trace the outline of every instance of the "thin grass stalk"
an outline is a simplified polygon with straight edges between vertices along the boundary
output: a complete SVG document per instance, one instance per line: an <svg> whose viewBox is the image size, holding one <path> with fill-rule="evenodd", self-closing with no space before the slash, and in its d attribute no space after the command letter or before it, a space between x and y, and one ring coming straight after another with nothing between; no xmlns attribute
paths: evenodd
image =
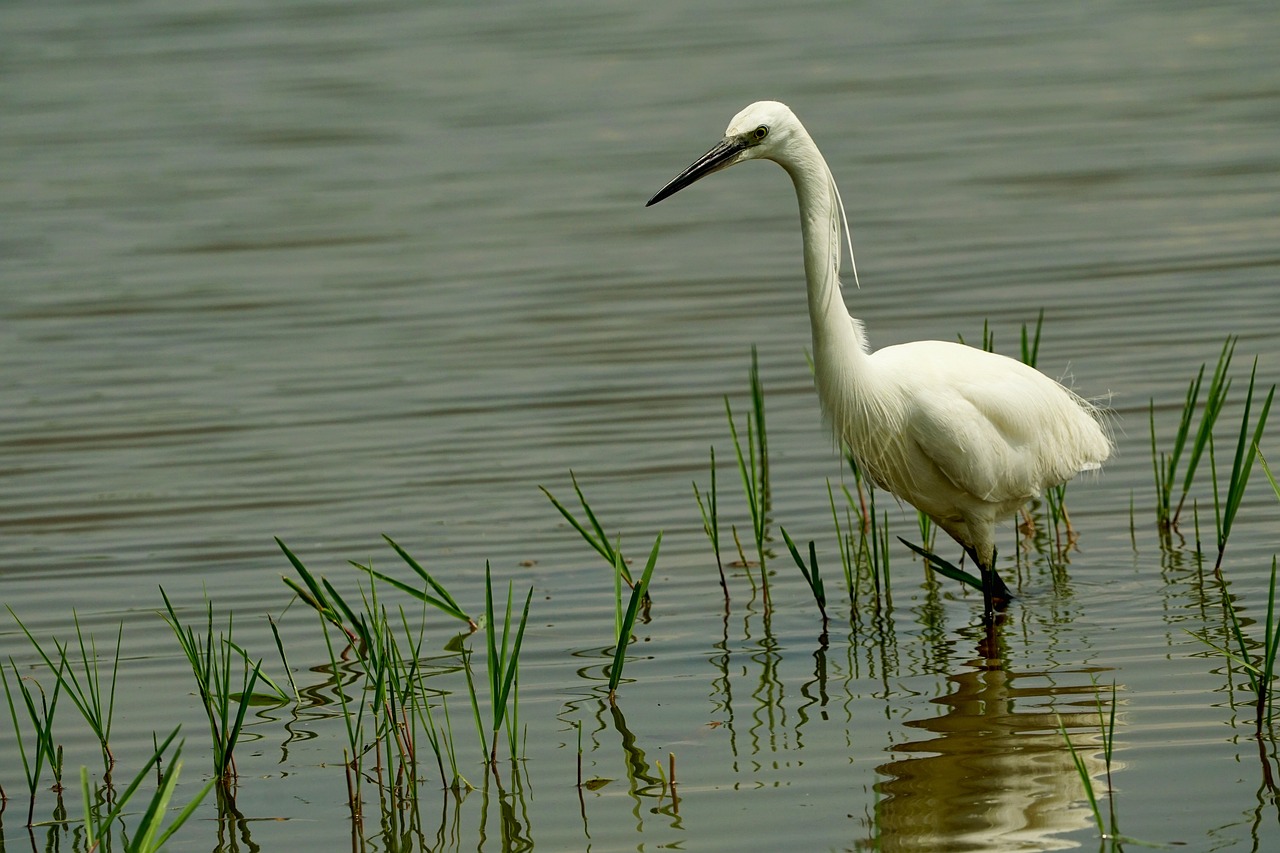
<svg viewBox="0 0 1280 853"><path fill-rule="evenodd" d="M852 543L849 535L842 529L831 483L828 478L827 483L827 489L842 567L847 586L851 604L856 605L857 598L856 591L856 573L854 562ZM852 497L847 488L842 487L846 497L852 506ZM846 513L847 530L852 530L852 521Z"/></svg>
<svg viewBox="0 0 1280 853"><path fill-rule="evenodd" d="M694 495L701 515L704 531L713 547L722 588L725 597L726 605L729 600L729 592L721 554L719 530L715 452L714 445L710 449L710 487L705 504L696 482L693 483Z"/></svg>
<svg viewBox="0 0 1280 853"><path fill-rule="evenodd" d="M617 633L613 662L610 668L609 693L610 704L614 703L617 690L622 674L627 646L630 640L641 602L648 588L656 563L662 539L661 531L655 540L639 582L634 588L621 625Z"/></svg>
<svg viewBox="0 0 1280 853"><path fill-rule="evenodd" d="M730 401L726 395L725 400L726 411L740 476L752 523L752 532L756 547L756 554L761 576L762 591L765 607L769 606L769 591L766 559L764 546L765 510L757 464L755 433L751 416L747 417L747 450L745 454L734 419Z"/></svg>
<svg viewBox="0 0 1280 853"><path fill-rule="evenodd" d="M498 734L504 722L515 683L520 651L530 606L533 588L528 592L519 623L512 638L513 583L509 582L501 636L498 637L494 613L492 583L490 567L486 563L486 644L492 720L492 738L489 759L491 766L496 767Z"/></svg>
<svg viewBox="0 0 1280 853"><path fill-rule="evenodd" d="M539 485L539 488L563 517L582 537L595 550L612 566L620 561L624 567L624 578L629 586L633 586L633 581L626 567L626 562L611 544L600 522L592 510L579 485L573 472L570 471L571 482L590 527L582 523L545 487Z"/></svg>
<svg viewBox="0 0 1280 853"><path fill-rule="evenodd" d="M254 663L245 655L240 656L243 664L239 696L233 715L231 679L233 645L231 641L232 617L228 616L227 635L220 635L215 646L212 602L206 602L206 633L202 643L192 627L181 625L171 602L161 587L161 592L168 615L166 621L173 631L188 660L197 684L200 699L208 720L214 752L214 774L226 784L234 778L234 748L242 731L253 690L261 671L261 660Z"/></svg>
<svg viewBox="0 0 1280 853"><path fill-rule="evenodd" d="M280 635L278 625L274 618L268 615L268 621L272 631L273 636L295 703L301 704L301 695L296 683L292 675L292 671L287 659L282 639Z"/></svg>
<svg viewBox="0 0 1280 853"><path fill-rule="evenodd" d="M471 651L463 651L462 658L473 718L481 748L481 762L486 765L490 760L490 750L487 737L480 710L474 674L470 663ZM489 631L488 622L486 622L485 631ZM496 743L494 748L496 752Z"/></svg>
<svg viewBox="0 0 1280 853"><path fill-rule="evenodd" d="M1029 340L1027 325L1023 324L1021 328L1021 360L1029 366L1035 368L1037 364L1044 318L1044 309L1040 308L1034 330L1034 334Z"/></svg>
<svg viewBox="0 0 1280 853"><path fill-rule="evenodd" d="M10 656L9 663L22 697L24 706L35 733L35 747L33 757L28 757L26 747L6 671L0 663L0 679L3 683L17 745L29 793L29 805L27 817L27 827L33 826L36 797L45 763L49 763L54 772L56 783L60 786L62 771L62 750L54 744L52 732L53 720L63 682L60 677L55 678L51 700L38 682L32 681L40 695L39 708L31 690L20 674L14 659Z"/></svg>
<svg viewBox="0 0 1280 853"><path fill-rule="evenodd" d="M179 813L162 832L161 828L182 767L181 755L182 743L179 743L167 771L161 773L158 785L135 828L133 836L126 841L126 853L150 853L161 850L170 837L188 820L196 808L215 784L216 779L211 779ZM81 789L83 800L86 850L93 851L108 841L112 825L118 820L143 781L148 777L151 767L159 765L163 753L177 736L179 729L175 728L159 746L121 794L117 796L113 807L103 817L94 813L87 768L81 768Z"/></svg>
<svg viewBox="0 0 1280 853"><path fill-rule="evenodd" d="M1246 489L1254 458L1261 439L1275 394L1276 386L1271 387L1262 406L1257 423L1250 439L1250 415L1253 402L1256 379L1257 359L1255 358L1250 377L1236 448L1233 459L1226 501L1221 512L1214 515L1218 518L1218 554L1214 569L1215 574L1220 574L1220 569L1227 542ZM1217 493L1215 487L1215 509Z"/></svg>
<svg viewBox="0 0 1280 853"><path fill-rule="evenodd" d="M1227 398L1231 383L1226 375L1233 355L1236 337L1227 337L1206 394L1205 406L1200 425L1191 446L1182 486L1182 492L1177 507L1173 514L1172 523L1175 527L1192 484L1201 458L1210 441L1211 434Z"/></svg>
<svg viewBox="0 0 1280 853"><path fill-rule="evenodd" d="M1280 626L1276 619L1276 598L1277 558L1273 554L1268 591L1267 615L1264 627L1263 658L1257 693L1257 708L1256 723L1257 735L1261 738L1263 723L1269 716L1268 711L1272 701L1272 685L1275 677L1277 655L1280 650Z"/></svg>
<svg viewBox="0 0 1280 853"><path fill-rule="evenodd" d="M342 712L342 717L350 750L350 759L346 748L344 751L344 766L347 778L349 797L349 804L354 815L359 815L361 808L360 774L358 770L360 759L365 752L363 715L364 703L357 703L356 711L353 715L341 675L342 669L329 633L330 620L322 618L320 623L328 655L336 693ZM357 769L353 781L351 772L353 764Z"/></svg>
<svg viewBox="0 0 1280 853"><path fill-rule="evenodd" d="M823 635L827 632L828 624L828 617L826 609L826 596L824 583L820 574L819 566L816 556L816 549L814 541L810 540L808 546L809 559L807 564L800 554L794 542L783 528L779 528L788 549L809 587L819 609L822 620Z"/></svg>
<svg viewBox="0 0 1280 853"><path fill-rule="evenodd" d="M100 658L96 649L96 643L91 636L87 649L77 615L73 612L84 679L83 683L67 653L68 645L51 638L60 663L55 664L53 658L44 648L10 606L6 605L8 611L50 670L56 674L63 688L97 739L103 756L105 771L109 773L114 760L109 744L124 622L119 626L110 679L105 695L99 666Z"/></svg>
<svg viewBox="0 0 1280 853"><path fill-rule="evenodd" d="M374 570L371 565L364 565L351 560L351 565L375 578L384 582L424 603L436 608L454 618L468 623L471 630L476 630L478 626L472 617L463 610L444 586L438 581L416 560L396 542L384 533L383 537L403 561L425 584L426 588L417 588L388 575ZM427 591L428 587L435 595Z"/></svg>
<svg viewBox="0 0 1280 853"><path fill-rule="evenodd" d="M1065 725L1060 715L1056 715L1059 730L1069 750L1078 775L1081 781L1100 836L1104 838L1107 836L1107 828L1102 816L1091 776L1083 759L1072 742L1066 730Z"/></svg>

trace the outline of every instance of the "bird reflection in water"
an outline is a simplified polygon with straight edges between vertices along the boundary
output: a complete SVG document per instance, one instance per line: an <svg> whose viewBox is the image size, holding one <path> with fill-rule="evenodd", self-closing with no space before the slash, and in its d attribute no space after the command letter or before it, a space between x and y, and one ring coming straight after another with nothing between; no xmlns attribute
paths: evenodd
<svg viewBox="0 0 1280 853"><path fill-rule="evenodd" d="M1055 836L1091 825L1093 820L1071 752L1059 729L1059 719L1078 745L1100 738L1098 669L1012 672L1002 652L1001 632L977 628L977 656L948 678L950 692L936 700L943 713L928 719L907 721L905 725L928 736L889 747L897 758L877 768L882 778L875 822L880 834L880 849L888 851L991 850L1056 849ZM1077 747L1091 777L1101 781L1094 790L1105 790L1106 768L1097 751ZM1061 838L1061 847L1075 847L1076 843Z"/></svg>

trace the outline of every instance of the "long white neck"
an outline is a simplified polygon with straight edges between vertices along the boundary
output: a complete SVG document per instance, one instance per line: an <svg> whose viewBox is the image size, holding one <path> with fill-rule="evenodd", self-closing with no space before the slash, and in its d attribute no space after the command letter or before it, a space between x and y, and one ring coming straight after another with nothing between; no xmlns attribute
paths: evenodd
<svg viewBox="0 0 1280 853"><path fill-rule="evenodd" d="M826 163L811 138L804 134L793 140L787 159L778 161L791 176L797 193L801 219L804 259L817 384L820 398L828 415L836 419L851 401L840 397L856 391L867 366L867 347L861 323L850 316L844 302L839 277L841 254L841 209L836 188Z"/></svg>

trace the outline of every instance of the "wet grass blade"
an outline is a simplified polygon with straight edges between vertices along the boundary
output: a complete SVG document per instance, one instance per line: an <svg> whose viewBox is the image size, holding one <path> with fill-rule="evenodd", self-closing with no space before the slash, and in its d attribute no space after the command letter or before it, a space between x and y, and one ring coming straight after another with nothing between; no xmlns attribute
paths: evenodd
<svg viewBox="0 0 1280 853"><path fill-rule="evenodd" d="M164 845L190 817L217 781L212 778L173 819L167 828L161 829L183 765L181 758L182 743L178 743L167 770L161 773L157 786L125 845L126 853L153 853L162 849ZM174 740L180 729L176 728L159 746L126 788L114 798L114 806L104 815L97 815L92 808L94 800L91 794L87 769L81 769L81 789L83 800L86 849L94 850L107 841L113 825L119 819L141 785L149 776L150 770L159 763L164 752Z"/></svg>
<svg viewBox="0 0 1280 853"><path fill-rule="evenodd" d="M68 645L52 639L58 662L44 648L10 606L5 607L49 668L56 676L69 697L99 741L105 766L109 769L114 760L109 745L124 623L119 626L109 682L104 685L96 643L91 636L87 645L77 615L73 612L80 655L79 670L83 672L83 681L67 653Z"/></svg>
<svg viewBox="0 0 1280 853"><path fill-rule="evenodd" d="M384 538L402 559L423 581L436 595L432 595L427 590L414 587L388 575L374 570L371 565L367 566L351 560L351 565L367 573L371 576L461 621L467 622L473 631L477 628L477 624L458 604L445 587L438 582L425 568L392 539L384 534Z"/></svg>
<svg viewBox="0 0 1280 853"><path fill-rule="evenodd" d="M496 762L498 734L508 713L508 706L514 704L513 695L517 677L520 651L525 630L533 591L531 586L527 595L518 625L512 635L513 585L509 582L507 594L507 601L500 637L497 630L490 567L486 563L486 635L487 667L490 690L492 721L492 736L490 762Z"/></svg>
<svg viewBox="0 0 1280 853"><path fill-rule="evenodd" d="M35 745L32 757L28 756L13 696L4 666L0 663L0 679L3 683L18 750L29 792L27 827L33 825L36 796L45 764L48 763L53 770L56 785L60 785L62 770L61 761L62 753L53 740L52 727L58 699L63 683L61 676L55 678L51 700L37 681L31 680L40 696L38 704L32 690L21 676L14 659L10 656L9 665L13 672L27 715L35 734Z"/></svg>
<svg viewBox="0 0 1280 853"><path fill-rule="evenodd" d="M1031 367L1036 367L1041 339L1044 317L1044 309L1040 308L1034 330L1034 335L1029 338L1027 326L1023 324L1021 330L1021 361Z"/></svg>
<svg viewBox="0 0 1280 853"><path fill-rule="evenodd" d="M623 564L624 578L629 586L635 585L626 566L626 562L610 542L601 524L588 503L572 471L570 475L572 484L589 526L581 522L544 486L538 487L565 519L582 537L595 550L612 566L618 563Z"/></svg>
<svg viewBox="0 0 1280 853"><path fill-rule="evenodd" d="M808 544L809 559L807 564L800 554L794 542L784 528L780 528L781 534L792 557L809 587L819 609L823 622L824 634L828 623L826 608L826 597L824 584L820 574L819 566L816 556L816 548L813 539Z"/></svg>
<svg viewBox="0 0 1280 853"><path fill-rule="evenodd" d="M618 631L613 662L610 669L609 692L610 701L613 702L622 673L626 652L639 609L648 587L655 567L663 535L659 533L655 540L639 582L633 587L629 603Z"/></svg>
<svg viewBox="0 0 1280 853"><path fill-rule="evenodd" d="M722 588L727 603L729 594L721 553L718 511L717 476L714 445L710 450L710 489L706 496L705 502L696 482L693 483L693 490L703 524L703 529L711 544L715 555Z"/></svg>
<svg viewBox="0 0 1280 853"><path fill-rule="evenodd" d="M344 624L342 612L330 601L325 588L294 553L279 537L275 537L275 541L302 579L302 585L288 576L282 577L283 582L303 601L315 610L325 619L344 633L353 645L359 642L357 635ZM341 608L349 613L350 609L344 603Z"/></svg>
<svg viewBox="0 0 1280 853"><path fill-rule="evenodd" d="M898 536L899 541L915 553L929 562L935 571L951 579L956 580L982 590L982 581L977 577L959 568L942 558Z"/></svg>
<svg viewBox="0 0 1280 853"><path fill-rule="evenodd" d="M1276 386L1271 387L1261 408L1258 419L1251 436L1250 431L1250 416L1253 403L1256 380L1257 359L1255 358L1249 381L1225 503L1218 512L1217 493L1215 488L1215 517L1218 523L1218 556L1215 565L1215 573L1219 572L1228 539L1245 492L1255 456L1263 434L1274 397Z"/></svg>
<svg viewBox="0 0 1280 853"><path fill-rule="evenodd" d="M237 649L231 639L232 619L229 615L227 633L214 639L212 602L206 602L205 634L202 640L191 626L182 626L170 599L161 587L167 615L165 620L175 635L188 661L197 684L199 698L209 724L214 756L214 775L225 784L234 778L234 749L239 740L255 686L261 673L261 660L252 663L247 654L236 652L243 662L239 691L232 690L233 653Z"/></svg>

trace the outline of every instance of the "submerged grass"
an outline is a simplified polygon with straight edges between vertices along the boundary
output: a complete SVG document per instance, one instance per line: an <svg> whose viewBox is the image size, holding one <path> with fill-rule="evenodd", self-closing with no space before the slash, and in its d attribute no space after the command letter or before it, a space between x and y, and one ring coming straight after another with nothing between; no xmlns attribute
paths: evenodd
<svg viewBox="0 0 1280 853"><path fill-rule="evenodd" d="M124 836L124 850L128 853L151 853L162 850L167 841L183 826L218 780L212 779L172 818L168 826L163 826L183 765L181 758L182 742L175 747L167 769L159 770L156 788L130 833ZM135 794L154 766L159 768L163 754L180 731L176 727L158 747L104 815L94 807L95 799L91 794L87 769L81 768L81 790L83 799L85 842L86 850L109 849L113 825L122 820L125 809L131 805Z"/></svg>
<svg viewBox="0 0 1280 853"><path fill-rule="evenodd" d="M634 586L634 582L627 567L627 562L620 552L620 545L612 545L602 526L587 500L572 471L570 471L571 482L588 523L582 523L544 486L538 487L563 517L598 554L612 567L621 566L622 575L628 586Z"/></svg>
<svg viewBox="0 0 1280 853"><path fill-rule="evenodd" d="M161 593L167 613L166 620L184 652L196 681L199 698L209 724L213 754L214 777L228 789L235 778L234 750L239 740L254 689L260 677L262 661L251 661L248 655L232 642L233 617L228 615L226 633L214 637L212 602L206 602L205 632L202 638L191 626L183 626L169 598L162 588ZM237 690L233 673L237 658L240 664L240 676Z"/></svg>
<svg viewBox="0 0 1280 853"><path fill-rule="evenodd" d="M1157 525L1163 537L1167 537L1177 528L1180 517L1198 470L1199 464L1210 444L1214 427L1226 401L1230 386L1228 373L1236 342L1235 337L1228 337L1224 343L1208 386L1199 424L1193 435L1191 429L1200 400L1200 396L1207 364L1202 364L1188 386L1171 449L1165 453L1158 448L1154 399L1150 402L1149 409L1152 461L1155 476ZM1182 487L1175 504L1173 490L1180 479ZM1185 469L1179 472L1184 453L1187 457Z"/></svg>
<svg viewBox="0 0 1280 853"><path fill-rule="evenodd" d="M639 582L633 587L626 609L618 626L612 664L609 669L609 699L612 704L615 700L617 688L620 682L626 657L626 649L632 638L632 633L641 604L646 594L656 563L663 536L659 533L654 542Z"/></svg>
<svg viewBox="0 0 1280 853"><path fill-rule="evenodd" d="M767 565L766 546L770 497L767 429L765 421L763 388L760 378L757 349L752 347L750 378L751 411L746 417L746 451L739 434L729 398L725 396L725 407L737 463L750 516L757 563L760 572L762 596L766 609L771 606Z"/></svg>
<svg viewBox="0 0 1280 853"><path fill-rule="evenodd" d="M109 775L114 760L110 746L110 740L124 623L119 626L109 677L104 681L101 660L94 637L89 637L87 642L77 614L73 612L78 652L78 661L73 661L66 645L55 638L51 640L55 653L51 655L10 607L5 607L83 717L98 741L102 754L105 772Z"/></svg>
<svg viewBox="0 0 1280 853"><path fill-rule="evenodd" d="M33 825L36 799L44 769L47 764L53 772L55 790L61 790L63 752L53 737L53 722L63 682L60 673L56 673L50 697L36 680L22 678L14 659L10 657L9 662L27 718L33 730L35 740L29 757L8 676L4 666L0 662L0 679L4 689L29 795L27 826Z"/></svg>
<svg viewBox="0 0 1280 853"><path fill-rule="evenodd" d="M1256 358L1250 376L1236 447L1232 460L1225 500L1220 500L1216 468L1212 463L1213 447L1211 438L1209 444L1211 467L1214 471L1214 503L1218 553L1214 568L1215 574L1220 575L1223 558L1232 527L1241 504L1274 397L1276 386L1272 385L1259 412L1258 421L1250 432L1250 419L1256 383L1257 363Z"/></svg>

